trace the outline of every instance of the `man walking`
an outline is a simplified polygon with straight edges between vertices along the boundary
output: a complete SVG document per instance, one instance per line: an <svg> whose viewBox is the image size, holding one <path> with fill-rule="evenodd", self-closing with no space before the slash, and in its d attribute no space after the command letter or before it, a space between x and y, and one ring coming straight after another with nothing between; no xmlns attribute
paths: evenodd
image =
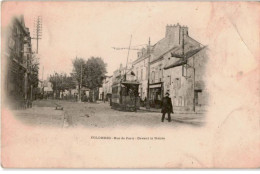
<svg viewBox="0 0 260 174"><path fill-rule="evenodd" d="M173 113L173 109L171 99L169 96L169 95L168 91L165 95L165 96L162 101L162 107L161 114L162 112L162 117L161 121L164 122L165 115L167 112L168 116L168 122L171 122L171 118L170 114Z"/></svg>

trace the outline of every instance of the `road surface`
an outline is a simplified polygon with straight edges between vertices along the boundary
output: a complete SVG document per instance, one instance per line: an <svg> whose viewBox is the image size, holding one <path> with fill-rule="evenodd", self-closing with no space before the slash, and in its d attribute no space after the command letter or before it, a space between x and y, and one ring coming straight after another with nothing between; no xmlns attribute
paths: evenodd
<svg viewBox="0 0 260 174"><path fill-rule="evenodd" d="M126 112L114 110L110 108L109 103L98 102L96 103L82 103L59 100L38 100L34 102L32 108L23 110L19 110L13 111L17 118L26 124L40 125L44 126L67 127L76 127L80 126L87 127L99 127L103 128L106 127L129 126L149 126L151 127L160 125L161 126L166 126L177 127L183 125L198 126L202 126L204 123L204 116L201 114L172 114L172 122L168 122L166 119L162 124L161 119L161 113L155 112L144 111L130 112ZM57 110L56 107L58 106L61 110Z"/></svg>

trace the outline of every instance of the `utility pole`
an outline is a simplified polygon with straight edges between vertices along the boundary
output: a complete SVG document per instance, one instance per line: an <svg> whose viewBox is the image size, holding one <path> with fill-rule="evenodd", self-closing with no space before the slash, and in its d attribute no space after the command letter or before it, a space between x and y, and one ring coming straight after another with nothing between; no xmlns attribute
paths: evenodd
<svg viewBox="0 0 260 174"><path fill-rule="evenodd" d="M193 59L193 66L188 65L188 63L186 63L186 67L185 68L187 72L187 68L192 68L193 70L193 83L192 81L193 85L192 83L193 89L193 107L192 109L195 113L196 109L195 96L195 69L194 56ZM184 61L186 58L185 52L185 48L184 45L185 47L184 38L184 28L182 28L182 60ZM182 65L183 67L184 69L184 65ZM186 61L188 61L187 59ZM187 74L186 75L187 77Z"/></svg>
<svg viewBox="0 0 260 174"><path fill-rule="evenodd" d="M82 81L82 63L81 65L81 73L80 80L80 84L79 88L80 86L79 91L79 102L81 102L81 95Z"/></svg>
<svg viewBox="0 0 260 174"><path fill-rule="evenodd" d="M41 16L38 16L36 20L35 22L34 20L34 33L35 31L34 36L35 34L34 38L31 39L36 39L37 45L36 52L38 55L38 50L39 40L42 38L40 38L42 35L42 20Z"/></svg>
<svg viewBox="0 0 260 174"><path fill-rule="evenodd" d="M196 106L195 99L195 67L194 56L193 58L193 94L194 92L193 99L193 110L195 113L196 109L195 104Z"/></svg>
<svg viewBox="0 0 260 174"><path fill-rule="evenodd" d="M44 65L43 67L42 74L42 78L43 88L42 91L44 96L44 82L43 78L44 70Z"/></svg>
<svg viewBox="0 0 260 174"><path fill-rule="evenodd" d="M42 82L43 80L44 71L44 67L43 65L42 76Z"/></svg>
<svg viewBox="0 0 260 174"><path fill-rule="evenodd" d="M128 61L129 55L129 53L131 45L132 35L131 35L130 39L130 43L128 49L127 59L126 64L126 70L127 68Z"/></svg>
<svg viewBox="0 0 260 174"><path fill-rule="evenodd" d="M130 43L128 49L127 59L126 63L125 76L125 81L126 79L127 67L128 63L129 53L131 45L132 35L131 35L130 39Z"/></svg>
<svg viewBox="0 0 260 174"><path fill-rule="evenodd" d="M147 70L148 68L147 76L148 74L147 83L147 92L146 105L146 109L150 109L150 105L149 100L150 102L149 97L149 90L150 76L150 59L151 55L150 44L150 38L149 36L148 51L148 55Z"/></svg>
<svg viewBox="0 0 260 174"><path fill-rule="evenodd" d="M55 95L54 98L57 99L57 73L55 71L55 92L52 94Z"/></svg>
<svg viewBox="0 0 260 174"><path fill-rule="evenodd" d="M182 28L182 52L183 58L183 60L185 55L184 54L184 28Z"/></svg>

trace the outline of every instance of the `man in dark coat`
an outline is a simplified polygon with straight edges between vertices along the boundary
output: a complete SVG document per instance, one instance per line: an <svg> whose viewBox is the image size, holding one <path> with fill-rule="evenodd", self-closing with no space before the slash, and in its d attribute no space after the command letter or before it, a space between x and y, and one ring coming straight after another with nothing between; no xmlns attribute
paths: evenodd
<svg viewBox="0 0 260 174"><path fill-rule="evenodd" d="M162 103L162 110L161 108L162 117L161 121L164 122L165 115L167 112L168 116L168 121L171 122L171 118L170 114L173 113L173 109L171 99L169 96L169 95L168 91L165 95L165 97L163 99L161 105Z"/></svg>

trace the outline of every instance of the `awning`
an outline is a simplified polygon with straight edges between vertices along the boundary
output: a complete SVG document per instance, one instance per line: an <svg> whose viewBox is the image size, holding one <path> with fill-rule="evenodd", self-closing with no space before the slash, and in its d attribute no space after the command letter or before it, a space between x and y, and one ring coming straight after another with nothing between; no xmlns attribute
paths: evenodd
<svg viewBox="0 0 260 174"><path fill-rule="evenodd" d="M122 82L121 83L121 84L128 85L139 85L139 83L135 81L124 81Z"/></svg>

